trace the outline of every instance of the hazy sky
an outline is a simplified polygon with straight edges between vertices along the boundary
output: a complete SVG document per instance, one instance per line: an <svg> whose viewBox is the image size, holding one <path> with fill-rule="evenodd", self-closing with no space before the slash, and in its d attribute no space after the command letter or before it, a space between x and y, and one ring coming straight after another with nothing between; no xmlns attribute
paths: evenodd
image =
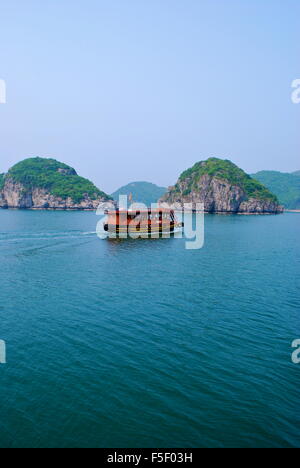
<svg viewBox="0 0 300 468"><path fill-rule="evenodd" d="M291 103L291 82L300 76L300 0L29 0L0 0L0 77L7 83L7 105L0 105L0 172L4 172L17 161L31 156L52 157L74 166L80 174L91 179L108 193L131 181L146 180L162 185L174 184L181 172L199 160L214 156L231 159L248 172L266 169L289 171L300 169L300 106Z"/></svg>

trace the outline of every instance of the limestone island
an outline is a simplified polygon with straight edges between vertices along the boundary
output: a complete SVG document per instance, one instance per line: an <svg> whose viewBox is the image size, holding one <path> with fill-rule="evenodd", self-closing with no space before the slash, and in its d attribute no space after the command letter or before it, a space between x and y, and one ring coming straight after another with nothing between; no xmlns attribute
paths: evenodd
<svg viewBox="0 0 300 468"><path fill-rule="evenodd" d="M90 181L78 175L74 169L67 165L59 162L53 159L37 158L26 159L12 167L7 174L0 174L0 208L26 209L47 210L96 210L100 203L108 202L113 199L100 190Z"/></svg>
<svg viewBox="0 0 300 468"><path fill-rule="evenodd" d="M183 172L175 186L169 187L168 192L160 199L159 203L163 205L165 203L175 206L181 206L185 203L192 204L194 210L197 203L204 203L204 212L211 213L257 214L273 214L282 213L285 209L280 205L276 196L266 188L263 184L256 180L230 161L217 158L209 158L208 160L198 162L191 168Z"/></svg>

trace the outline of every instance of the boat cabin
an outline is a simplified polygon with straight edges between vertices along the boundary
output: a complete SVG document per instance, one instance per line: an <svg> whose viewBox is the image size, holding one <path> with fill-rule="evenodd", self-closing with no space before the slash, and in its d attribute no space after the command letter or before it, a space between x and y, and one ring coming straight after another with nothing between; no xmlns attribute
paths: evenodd
<svg viewBox="0 0 300 468"><path fill-rule="evenodd" d="M163 208L152 209L150 208L147 210L120 210L120 209L107 212L107 220L104 226L105 231L115 233L124 233L135 232L143 234L149 234L173 232L178 224L174 210Z"/></svg>

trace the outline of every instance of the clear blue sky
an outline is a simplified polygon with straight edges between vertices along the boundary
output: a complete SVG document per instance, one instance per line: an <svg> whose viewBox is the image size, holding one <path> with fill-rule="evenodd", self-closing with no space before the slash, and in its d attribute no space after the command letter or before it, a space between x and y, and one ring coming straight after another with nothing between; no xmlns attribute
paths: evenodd
<svg viewBox="0 0 300 468"><path fill-rule="evenodd" d="M288 171L300 169L300 106L291 103L291 82L300 76L300 0L41 0L1 0L0 19L0 77L7 82L7 105L0 105L0 172L4 172L17 161L32 156L53 157L74 166L80 174L91 179L108 193L133 180L146 180L162 185L172 185L183 170L200 160L212 156L229 158L249 172L265 169Z"/></svg>

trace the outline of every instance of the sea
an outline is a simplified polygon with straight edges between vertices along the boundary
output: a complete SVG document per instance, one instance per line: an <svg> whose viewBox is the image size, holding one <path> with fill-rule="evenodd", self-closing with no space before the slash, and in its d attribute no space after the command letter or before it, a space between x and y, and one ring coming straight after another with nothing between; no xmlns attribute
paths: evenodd
<svg viewBox="0 0 300 468"><path fill-rule="evenodd" d="M300 447L300 365L292 360L292 343L300 337L300 213L264 216L205 215L205 239L202 249L186 249L185 239L146 239L100 240L95 232L99 219L94 212L65 212L0 210L0 335L2 354L0 369L0 447L13 448L82 448L108 448L281 447Z"/></svg>

